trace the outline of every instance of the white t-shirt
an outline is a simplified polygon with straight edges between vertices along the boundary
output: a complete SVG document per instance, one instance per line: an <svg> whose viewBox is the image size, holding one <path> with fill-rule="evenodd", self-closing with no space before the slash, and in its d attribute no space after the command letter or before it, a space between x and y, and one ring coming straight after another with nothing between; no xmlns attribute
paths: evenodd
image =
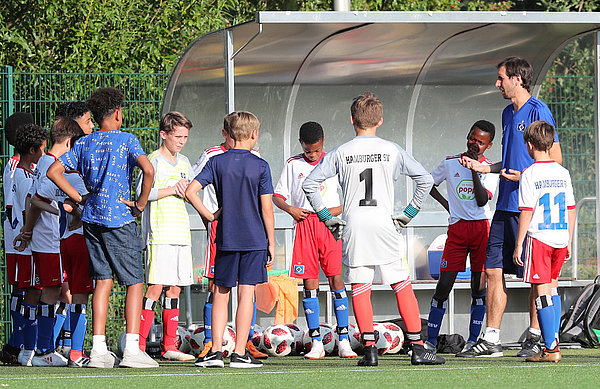
<svg viewBox="0 0 600 389"><path fill-rule="evenodd" d="M562 248L567 246L569 241L568 216L567 209L575 209L575 203L570 175L567 169L553 161L538 161L527 168L521 173L519 184L519 211L533 211L532 219L528 228L528 235L554 248Z"/></svg>
<svg viewBox="0 0 600 389"><path fill-rule="evenodd" d="M5 207L5 218L3 222L4 244L5 253L10 254L18 254L17 250L14 249L13 241L16 234L13 226L15 219L13 212L12 190L14 173L19 161L19 159L12 156L8 161L3 173L3 191Z"/></svg>
<svg viewBox="0 0 600 389"><path fill-rule="evenodd" d="M313 162L309 162L302 153L288 159L284 166L279 180L275 188L273 196L281 197L285 202L290 198L290 204L294 207L300 208L313 212L314 211L302 189L302 185L305 179L312 171L318 163L322 160L326 153L323 153L319 161ZM321 183L319 187L319 192L322 198L325 207L330 208L336 207L340 205L340 198L338 190L341 190L336 177L331 177Z"/></svg>
<svg viewBox="0 0 600 389"><path fill-rule="evenodd" d="M478 220L491 219L493 215L488 204L483 207L479 207L475 199L474 189L472 175L472 171L466 168L460 164L459 159L462 155L448 157L442 161L435 170L431 172L434 181L434 185L439 185L446 180L448 202L449 202L450 213L448 221L450 225L462 220ZM480 180L491 199L496 190L498 183L499 176L496 174L479 174ZM492 165L491 161L486 158L480 163L487 165Z"/></svg>
<svg viewBox="0 0 600 389"><path fill-rule="evenodd" d="M46 212L42 212L34 225L32 237L30 244L31 250L35 252L46 253L60 253L60 239L59 216ZM56 161L56 157L49 154L45 154L39 159L36 170L34 172L34 179L29 194L32 196L36 196L49 203L56 208L58 208L57 202L51 199L38 195L41 187L50 186L54 192L58 189L54 183L48 178L46 174L49 167Z"/></svg>
<svg viewBox="0 0 600 389"><path fill-rule="evenodd" d="M13 183L11 192L11 196L13 208L13 223L15 234L17 234L23 228L23 213L25 209L26 200L33 182L34 172L17 165L13 177ZM23 255L31 255L31 245L28 245L24 251L16 253Z"/></svg>
<svg viewBox="0 0 600 389"><path fill-rule="evenodd" d="M433 185L433 181L429 173L409 154L395 143L377 137L359 136L329 152L304 181L303 188L313 208L318 211L324 208L323 202L318 190L321 183L337 174L343 193L343 212L341 217L347 223L343 231L343 264L355 267L387 264L405 258L405 244L403 238L396 230L391 217L394 213L394 182L402 175L408 175L416 182L416 188L410 205L419 208Z"/></svg>

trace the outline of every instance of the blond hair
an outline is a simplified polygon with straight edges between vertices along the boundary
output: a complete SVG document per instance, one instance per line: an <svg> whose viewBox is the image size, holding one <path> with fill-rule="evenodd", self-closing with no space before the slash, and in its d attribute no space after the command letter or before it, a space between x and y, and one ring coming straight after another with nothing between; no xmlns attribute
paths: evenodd
<svg viewBox="0 0 600 389"><path fill-rule="evenodd" d="M260 127L260 121L255 115L250 112L244 111L235 111L225 116L223 126L231 138L236 141L240 141L248 139L253 131L258 131Z"/></svg>
<svg viewBox="0 0 600 389"><path fill-rule="evenodd" d="M364 129L371 128L377 126L383 117L383 104L372 92L365 92L354 99L351 108L351 113L354 124L357 128Z"/></svg>

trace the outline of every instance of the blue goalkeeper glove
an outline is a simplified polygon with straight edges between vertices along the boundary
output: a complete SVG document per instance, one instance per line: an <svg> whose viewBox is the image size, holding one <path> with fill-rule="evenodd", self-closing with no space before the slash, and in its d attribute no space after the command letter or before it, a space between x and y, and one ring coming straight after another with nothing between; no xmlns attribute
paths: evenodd
<svg viewBox="0 0 600 389"><path fill-rule="evenodd" d="M419 208L416 208L409 204L404 210L403 213L393 216L392 215L392 219L396 228L397 232L401 232L404 227L417 215L420 210Z"/></svg>
<svg viewBox="0 0 600 389"><path fill-rule="evenodd" d="M337 217L333 217L330 212L327 208L323 208L323 209L317 212L316 213L319 218L326 226L331 232L336 240L340 240L342 236L344 226L347 225L345 221Z"/></svg>

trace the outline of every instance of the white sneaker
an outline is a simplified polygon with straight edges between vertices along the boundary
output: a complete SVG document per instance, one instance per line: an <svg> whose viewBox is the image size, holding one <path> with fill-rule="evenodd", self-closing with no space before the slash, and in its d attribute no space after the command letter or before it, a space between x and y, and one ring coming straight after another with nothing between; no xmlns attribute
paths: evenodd
<svg viewBox="0 0 600 389"><path fill-rule="evenodd" d="M313 340L310 352L304 355L305 360L306 359L320 359L325 357L325 353L324 348L322 341L317 340Z"/></svg>
<svg viewBox="0 0 600 389"><path fill-rule="evenodd" d="M340 358L356 358L357 354L353 351L350 345L350 343L348 339L344 339L339 341L338 346L338 354Z"/></svg>
<svg viewBox="0 0 600 389"><path fill-rule="evenodd" d="M35 355L32 360L32 366L45 367L65 367L68 363L68 359L63 356L63 355L56 351L50 351L39 355Z"/></svg>
<svg viewBox="0 0 600 389"><path fill-rule="evenodd" d="M71 347L65 346L58 346L55 351L58 352L68 359L70 354Z"/></svg>
<svg viewBox="0 0 600 389"><path fill-rule="evenodd" d="M162 355L162 359L173 361L191 361L196 359L193 355L184 353L180 351L172 350L168 350Z"/></svg>
<svg viewBox="0 0 600 389"><path fill-rule="evenodd" d="M91 350L89 364L88 362L87 367L94 368L111 368L118 367L120 361L118 357L112 352L108 351L104 354L101 354L94 349Z"/></svg>
<svg viewBox="0 0 600 389"><path fill-rule="evenodd" d="M32 360L35 354L34 350L23 350L25 349L21 350L18 356L18 362L23 366L33 366L32 364Z"/></svg>
<svg viewBox="0 0 600 389"><path fill-rule="evenodd" d="M471 350L476 343L475 341L467 341L465 345L461 351L461 353L463 353L467 351Z"/></svg>
<svg viewBox="0 0 600 389"><path fill-rule="evenodd" d="M140 350L137 354L133 354L126 348L123 354L123 358L120 363L119 367L138 368L156 368L160 365L145 352Z"/></svg>

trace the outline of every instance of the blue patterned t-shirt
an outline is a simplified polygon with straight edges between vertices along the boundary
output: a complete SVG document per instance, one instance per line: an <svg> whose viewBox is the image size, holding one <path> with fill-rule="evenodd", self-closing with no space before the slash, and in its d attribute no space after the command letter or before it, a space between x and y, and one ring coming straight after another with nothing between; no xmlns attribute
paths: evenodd
<svg viewBox="0 0 600 389"><path fill-rule="evenodd" d="M145 154L137 138L129 133L114 130L112 131L97 131L80 139L75 143L70 151L62 155L59 160L67 170L77 170L82 174L89 196L85 204L82 216L84 222L113 228L124 226L134 220L129 208L120 199L130 200L132 180L138 157Z"/></svg>

